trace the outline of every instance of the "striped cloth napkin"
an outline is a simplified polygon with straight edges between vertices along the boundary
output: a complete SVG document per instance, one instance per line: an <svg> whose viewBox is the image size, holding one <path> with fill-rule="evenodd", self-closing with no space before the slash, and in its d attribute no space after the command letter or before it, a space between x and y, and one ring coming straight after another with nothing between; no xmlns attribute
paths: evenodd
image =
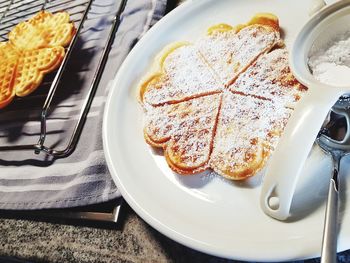
<svg viewBox="0 0 350 263"><path fill-rule="evenodd" d="M158 20L163 16L166 8L166 0L146 0L140 1L128 0L123 8L121 20L110 55L81 136L75 151L67 158L53 160L44 154L36 155L31 151L16 151L0 152L0 209L27 209L62 208L86 205L102 202L117 198L120 194L111 178L106 165L102 145L102 125L103 111L110 83L127 54L140 37ZM114 15L122 5L122 1L110 0L95 0L90 11L78 43L79 51L75 52L63 80L64 85L60 86L48 119L47 139L45 145L62 148L67 144L73 128L78 118L82 102L93 75L93 70L97 64ZM38 118L42 101L36 106L36 93L21 101L14 101L10 107L0 112L0 145L33 144L37 142L40 129ZM76 1L64 1L71 5ZM57 5L60 1L50 1Z"/></svg>

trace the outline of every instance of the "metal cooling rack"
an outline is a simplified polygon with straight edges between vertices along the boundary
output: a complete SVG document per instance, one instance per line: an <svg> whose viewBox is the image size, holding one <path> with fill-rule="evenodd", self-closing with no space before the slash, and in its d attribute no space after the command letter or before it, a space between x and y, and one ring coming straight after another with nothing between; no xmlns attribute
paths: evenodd
<svg viewBox="0 0 350 263"><path fill-rule="evenodd" d="M91 82L87 90L86 96L83 101L79 115L69 141L64 150L57 150L44 144L47 136L47 119L50 107L67 66L72 56L73 50L77 45L79 37L83 32L84 22L86 22L88 14L94 0L0 0L0 41L7 41L9 33L14 26L20 22L28 19L41 10L46 10L54 13L63 10L68 12L77 29L76 33L69 46L66 50L66 55L59 69L51 75L51 80L45 80L41 85L40 90L48 90L48 92L36 92L25 98L17 98L14 100L31 100L36 101L38 98L44 101L38 121L40 120L40 133L37 144L0 146L0 152L7 151L33 150L36 154L43 152L55 158L63 158L69 155L75 148L80 136L88 113L97 88L99 83L116 33L120 22L120 16L126 4L126 0L122 1L115 15L107 38L100 41L106 41L104 46ZM108 211L101 211L101 206L96 204L91 211L91 206L79 208L67 209L49 209L41 211L7 211L1 210L2 217L30 219L38 219L42 218L50 220L79 221L79 224L87 222L101 222L103 227L109 224L113 227L119 222L120 214L124 202L122 198L118 200L113 200L108 203Z"/></svg>
<svg viewBox="0 0 350 263"><path fill-rule="evenodd" d="M120 8L115 16L104 47L91 83L88 89L87 95L82 105L78 120L75 125L71 136L68 143L62 150L58 150L50 146L45 146L45 141L47 137L47 118L49 109L65 70L73 52L72 52L77 43L91 6L94 0L65 0L61 1L55 0L0 0L0 41L6 41L9 32L16 24L29 18L41 10L46 10L54 13L63 9L69 13L72 21L76 23L77 31L68 48L67 48L65 57L55 76L51 82L42 83L43 86L49 86L49 90L47 94L40 94L36 96L46 96L40 115L40 134L37 143L33 144L19 145L5 145L0 146L0 151L34 150L36 154L43 152L55 158L63 158L68 156L75 148L81 133L95 93L102 75L115 35L119 25L121 13L127 1L122 1ZM17 100L23 100L27 98L17 98Z"/></svg>

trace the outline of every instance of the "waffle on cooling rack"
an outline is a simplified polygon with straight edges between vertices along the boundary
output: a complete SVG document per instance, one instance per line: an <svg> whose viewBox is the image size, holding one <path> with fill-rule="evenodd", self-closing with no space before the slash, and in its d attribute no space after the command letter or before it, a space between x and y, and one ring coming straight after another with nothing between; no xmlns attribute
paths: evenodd
<svg viewBox="0 0 350 263"><path fill-rule="evenodd" d="M171 169L180 174L192 174L211 169L229 179L240 180L256 174L264 165L274 148L293 109L295 104L306 90L291 74L288 64L288 54L280 37L278 19L273 14L257 14L246 24L235 26L221 24L210 28L207 35L192 43L173 43L164 48L158 55L150 72L146 74L140 85L140 98L145 114L144 135L147 143L155 147L163 147L165 157Z"/></svg>
<svg viewBox="0 0 350 263"><path fill-rule="evenodd" d="M40 85L45 74L51 72L57 68L63 60L65 52L64 47L68 45L74 36L75 30L73 23L69 22L69 14L66 12L61 12L54 14L45 11L41 11L27 21L22 22L15 26L9 34L9 42L0 42L0 59L3 63L0 67L0 109L8 105L16 95L21 97L26 96L33 92Z"/></svg>
<svg viewBox="0 0 350 263"><path fill-rule="evenodd" d="M70 22L69 14L66 12L59 12L55 14L49 13L51 12L41 11L27 21L19 23L13 28L9 34L9 41L15 46L19 49L24 50L31 50L41 48L53 47L60 46L67 46L70 42L75 32L74 24Z"/></svg>

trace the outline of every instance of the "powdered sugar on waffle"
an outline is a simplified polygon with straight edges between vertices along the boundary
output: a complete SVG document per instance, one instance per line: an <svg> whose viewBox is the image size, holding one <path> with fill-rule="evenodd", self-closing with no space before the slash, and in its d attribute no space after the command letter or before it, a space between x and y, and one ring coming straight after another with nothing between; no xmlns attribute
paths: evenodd
<svg viewBox="0 0 350 263"><path fill-rule="evenodd" d="M214 146L210 164L213 169L220 174L228 177L236 171L250 167L253 161L260 169L264 161L274 143L274 137L279 136L283 129L289 116L291 110L287 109L281 104L242 95L234 94L229 91L225 91L219 117L217 129L214 141Z"/></svg>
<svg viewBox="0 0 350 263"><path fill-rule="evenodd" d="M191 100L191 111L188 116L188 118L184 117L180 118L180 122L176 129L168 146L167 153L171 159L175 158L177 164L186 167L198 167L205 164L208 160L211 152L213 135L216 125L216 117L217 117L220 104L220 94L217 94Z"/></svg>
<svg viewBox="0 0 350 263"><path fill-rule="evenodd" d="M177 105L166 105L158 107L153 107L146 104L145 111L146 113L144 121L144 128L145 126L144 132L154 144L161 144L169 140L178 122L177 114L178 115L177 109L173 106L179 106Z"/></svg>
<svg viewBox="0 0 350 263"><path fill-rule="evenodd" d="M273 150L287 122L295 102L298 100L304 89L291 74L288 65L288 57L286 49L279 49L268 52L280 42L279 33L270 27L256 24L244 28L237 33L235 31L217 32L201 39L194 44L180 47L168 54L163 63L163 73L154 76L141 93L146 113L144 135L149 144L165 149L165 157L172 170L181 174L197 173L209 168L226 178L235 179L243 179L253 175L262 168L267 158ZM231 86L227 85L231 82L235 83Z"/></svg>
<svg viewBox="0 0 350 263"><path fill-rule="evenodd" d="M300 84L291 73L288 60L288 52L285 48L273 50L269 53L263 55L246 71L238 77L234 84L229 87L234 92L240 92L249 95L274 101L289 107L294 107L295 103L300 97L302 92L305 91L305 87Z"/></svg>
<svg viewBox="0 0 350 263"><path fill-rule="evenodd" d="M169 159L174 161L178 165L182 165L177 169L196 167L202 165L208 161L212 145L212 139L220 103L221 94L214 94L179 103L155 107L150 106L146 107L147 113L145 120L145 132L148 137L156 143L159 142L167 143L165 148Z"/></svg>
<svg viewBox="0 0 350 263"><path fill-rule="evenodd" d="M232 31L222 32L207 36L197 41L196 45L201 53L208 63L219 76L224 84L228 84L231 82L244 70L261 54L271 49L279 41L279 34L275 31L268 27L260 25L253 25L244 28L237 33Z"/></svg>
<svg viewBox="0 0 350 263"><path fill-rule="evenodd" d="M222 86L212 71L205 62L195 47L191 45L186 45L177 49L168 55L164 62L163 67L164 72L161 78L148 86L147 91L144 96L144 100L148 103L154 105L160 105L169 102L181 101L188 98L205 95L216 92L219 92L222 88Z"/></svg>

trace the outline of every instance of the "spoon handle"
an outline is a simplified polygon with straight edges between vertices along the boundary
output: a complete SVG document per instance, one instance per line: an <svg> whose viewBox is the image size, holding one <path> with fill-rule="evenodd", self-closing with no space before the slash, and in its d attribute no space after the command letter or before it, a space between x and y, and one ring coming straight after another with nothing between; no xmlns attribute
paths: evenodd
<svg viewBox="0 0 350 263"><path fill-rule="evenodd" d="M339 166L341 157L333 155L334 168L333 172L333 176L330 181L326 210L323 236L321 258L321 263L333 263L337 262L336 256L337 250L337 227L338 209L338 205L339 195L338 188L339 184L338 179Z"/></svg>

